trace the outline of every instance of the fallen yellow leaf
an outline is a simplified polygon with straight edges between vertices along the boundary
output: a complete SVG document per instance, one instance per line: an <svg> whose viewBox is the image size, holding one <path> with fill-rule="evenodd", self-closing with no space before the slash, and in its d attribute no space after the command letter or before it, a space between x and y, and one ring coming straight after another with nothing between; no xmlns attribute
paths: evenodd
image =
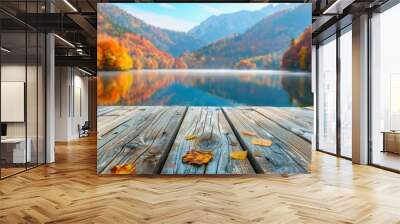
<svg viewBox="0 0 400 224"><path fill-rule="evenodd" d="M247 157L247 151L232 151L230 155L232 159L237 160L245 160Z"/></svg>
<svg viewBox="0 0 400 224"><path fill-rule="evenodd" d="M268 147L272 145L272 141L268 139L267 139L256 138L252 139L252 144L262 146Z"/></svg>
<svg viewBox="0 0 400 224"><path fill-rule="evenodd" d="M243 135L250 136L254 136L257 134L255 132L247 131L243 131L241 132Z"/></svg>
<svg viewBox="0 0 400 224"><path fill-rule="evenodd" d="M186 136L185 139L186 140L193 140L197 138L197 136L193 134L190 134Z"/></svg>
<svg viewBox="0 0 400 224"><path fill-rule="evenodd" d="M186 153L182 158L182 160L184 163L188 163L192 165L196 165L200 166L201 165L206 164L210 161L211 161L213 157L213 153L208 151L191 150L187 152Z"/></svg>
<svg viewBox="0 0 400 224"><path fill-rule="evenodd" d="M131 174L135 172L135 166L131 164L126 164L124 165L115 165L111 170L112 173L117 174Z"/></svg>

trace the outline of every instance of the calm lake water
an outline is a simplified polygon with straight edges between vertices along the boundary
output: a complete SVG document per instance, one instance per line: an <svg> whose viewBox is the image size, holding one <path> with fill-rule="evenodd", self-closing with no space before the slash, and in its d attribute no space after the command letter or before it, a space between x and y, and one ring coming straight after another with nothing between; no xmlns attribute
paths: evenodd
<svg viewBox="0 0 400 224"><path fill-rule="evenodd" d="M197 106L273 106L281 107L284 106L311 106L313 102L311 90L311 75L308 73L295 73L283 71L257 71L251 70L247 71L227 70L130 70L132 71L114 72L98 72L98 105L174 105Z"/></svg>

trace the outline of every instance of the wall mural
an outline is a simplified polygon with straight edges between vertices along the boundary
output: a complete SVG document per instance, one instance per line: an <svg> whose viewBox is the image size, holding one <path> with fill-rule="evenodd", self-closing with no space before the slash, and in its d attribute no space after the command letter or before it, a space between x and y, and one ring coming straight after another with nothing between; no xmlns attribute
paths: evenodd
<svg viewBox="0 0 400 224"><path fill-rule="evenodd" d="M311 159L311 139L313 131L313 97L311 89L311 4L266 3L98 3L97 65L98 71L98 121L97 174L157 175L162 174L253 174L270 173L284 176L308 172Z"/></svg>

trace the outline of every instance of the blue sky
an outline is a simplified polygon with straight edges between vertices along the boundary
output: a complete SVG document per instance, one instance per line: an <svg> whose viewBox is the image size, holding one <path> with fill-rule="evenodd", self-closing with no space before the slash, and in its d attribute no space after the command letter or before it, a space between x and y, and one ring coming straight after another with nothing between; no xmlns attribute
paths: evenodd
<svg viewBox="0 0 400 224"><path fill-rule="evenodd" d="M199 24L207 18L213 15L219 15L225 13L230 13L242 10L247 10L252 11L260 9L268 5L278 3L114 3L118 6L136 17L145 21L145 22L158 27L179 31L187 31Z"/></svg>

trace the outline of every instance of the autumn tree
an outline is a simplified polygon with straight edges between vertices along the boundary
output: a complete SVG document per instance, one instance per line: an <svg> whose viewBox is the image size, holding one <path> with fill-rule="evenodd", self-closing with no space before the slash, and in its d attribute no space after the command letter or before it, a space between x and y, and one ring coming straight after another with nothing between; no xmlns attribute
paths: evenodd
<svg viewBox="0 0 400 224"><path fill-rule="evenodd" d="M147 69L158 69L158 62L155 60L151 58L146 58L148 59L143 59L145 60L144 67Z"/></svg>
<svg viewBox="0 0 400 224"><path fill-rule="evenodd" d="M184 58L177 58L175 59L174 68L179 69L187 69L188 67L184 60L182 59Z"/></svg>
<svg viewBox="0 0 400 224"><path fill-rule="evenodd" d="M105 36L98 37L97 50L97 66L99 70L126 70L132 68L133 63L132 59L128 53L128 50L119 44L117 40L111 37Z"/></svg>
<svg viewBox="0 0 400 224"><path fill-rule="evenodd" d="M121 38L121 44L127 48L132 58L135 60L133 68L136 69L140 69L142 68L147 69L168 68L172 68L174 65L174 58L167 53L159 49L143 36L136 34L126 32Z"/></svg>
<svg viewBox="0 0 400 224"><path fill-rule="evenodd" d="M292 47L295 46L296 42L295 38L291 38L290 46Z"/></svg>
<svg viewBox="0 0 400 224"><path fill-rule="evenodd" d="M132 69L142 69L143 65L139 58L138 57L134 57L133 59L132 57Z"/></svg>
<svg viewBox="0 0 400 224"><path fill-rule="evenodd" d="M237 69L256 69L256 64L247 59L242 59L244 60L240 60L237 64L236 62L235 67Z"/></svg>
<svg viewBox="0 0 400 224"><path fill-rule="evenodd" d="M288 70L297 70L310 71L311 69L311 27L309 27L299 36L297 40L292 41L291 45L285 52L282 58L282 63L281 68Z"/></svg>
<svg viewBox="0 0 400 224"><path fill-rule="evenodd" d="M307 70L310 63L310 57L309 48L302 46L299 53L299 68L302 70Z"/></svg>

